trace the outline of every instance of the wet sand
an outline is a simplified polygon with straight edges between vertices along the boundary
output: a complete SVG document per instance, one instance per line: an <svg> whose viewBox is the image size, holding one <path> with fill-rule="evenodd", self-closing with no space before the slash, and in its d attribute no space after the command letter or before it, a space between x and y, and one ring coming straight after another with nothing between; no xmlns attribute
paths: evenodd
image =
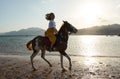
<svg viewBox="0 0 120 79"><path fill-rule="evenodd" d="M38 55L34 60L34 64L37 70L35 71L33 71L31 66L30 59L29 55L23 56L25 55L0 55L0 79L120 79L120 58L102 57L88 57L74 56L70 56L72 61L72 69L71 71L67 70L67 71L63 72L62 71L60 63L60 57L58 56L46 56L46 58L50 61L53 66L54 67L49 67L47 63ZM68 67L68 61L64 56L64 65L66 68L67 69Z"/></svg>

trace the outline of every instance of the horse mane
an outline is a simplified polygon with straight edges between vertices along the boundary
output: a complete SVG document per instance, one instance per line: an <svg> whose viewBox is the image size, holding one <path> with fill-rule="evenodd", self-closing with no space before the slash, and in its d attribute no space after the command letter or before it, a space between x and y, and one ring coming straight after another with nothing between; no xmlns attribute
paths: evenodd
<svg viewBox="0 0 120 79"><path fill-rule="evenodd" d="M60 29L57 34L57 35L62 41L67 42L68 40L68 34L67 29L65 25L67 24L63 23Z"/></svg>
<svg viewBox="0 0 120 79"><path fill-rule="evenodd" d="M65 32L66 32L65 23L63 23L58 32L59 35L62 31Z"/></svg>

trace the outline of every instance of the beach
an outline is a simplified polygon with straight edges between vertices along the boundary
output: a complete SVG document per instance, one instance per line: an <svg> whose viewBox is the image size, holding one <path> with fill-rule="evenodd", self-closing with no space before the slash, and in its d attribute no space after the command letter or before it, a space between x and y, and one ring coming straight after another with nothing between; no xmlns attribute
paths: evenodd
<svg viewBox="0 0 120 79"><path fill-rule="evenodd" d="M30 55L0 55L0 79L120 79L120 58L112 57L93 57L85 56L87 57L79 56L69 56L71 57L72 65L72 71L68 70L68 61L64 56L64 66L66 69L66 71L64 72L62 71L60 63L60 57L58 56L47 55L46 58L47 59L51 62L52 66L53 67L49 67L49 65L42 59L40 55L36 56L34 60L34 64L37 70L35 71L32 70L30 59Z"/></svg>

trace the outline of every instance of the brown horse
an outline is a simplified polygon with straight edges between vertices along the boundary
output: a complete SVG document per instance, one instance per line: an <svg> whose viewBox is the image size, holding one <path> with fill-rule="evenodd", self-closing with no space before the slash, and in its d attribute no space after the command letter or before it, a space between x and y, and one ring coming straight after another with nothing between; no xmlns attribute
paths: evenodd
<svg viewBox="0 0 120 79"><path fill-rule="evenodd" d="M60 29L56 35L56 42L53 47L52 51L58 51L60 53L61 61L61 66L63 70L65 70L63 66L63 56L65 56L69 61L69 69L70 71L72 66L70 57L66 54L65 50L67 49L68 38L71 33L76 33L77 31L78 30L66 21L63 21L63 24ZM33 53L30 58L31 58L31 61L32 67L35 71L36 70L33 64L33 58L37 55L40 50L41 50L41 57L48 63L50 67L52 67L51 63L46 59L45 58L45 53L46 49L47 51L51 51L49 50L50 46L47 42L46 44L46 41L49 42L49 39L46 37L42 36L38 36L36 37L32 40L27 43L26 45L29 50L33 50Z"/></svg>

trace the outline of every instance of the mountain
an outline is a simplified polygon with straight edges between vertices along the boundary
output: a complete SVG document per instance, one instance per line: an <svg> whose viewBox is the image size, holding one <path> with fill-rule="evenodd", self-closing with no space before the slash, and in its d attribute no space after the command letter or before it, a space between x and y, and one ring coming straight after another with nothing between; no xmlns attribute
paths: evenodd
<svg viewBox="0 0 120 79"><path fill-rule="evenodd" d="M120 35L120 24L111 24L113 25L108 25L96 26L89 28L79 29L77 34L80 35Z"/></svg>
<svg viewBox="0 0 120 79"><path fill-rule="evenodd" d="M96 26L89 28L79 29L77 35L119 35L120 37L120 24L113 24L109 25ZM40 28L29 28L27 29L22 29L18 31L14 31L3 33L0 34L1 35L44 35L45 30L44 30Z"/></svg>
<svg viewBox="0 0 120 79"><path fill-rule="evenodd" d="M2 35L44 35L45 30L44 30L40 28L30 28L26 29L22 29L18 31L13 31L0 34Z"/></svg>

